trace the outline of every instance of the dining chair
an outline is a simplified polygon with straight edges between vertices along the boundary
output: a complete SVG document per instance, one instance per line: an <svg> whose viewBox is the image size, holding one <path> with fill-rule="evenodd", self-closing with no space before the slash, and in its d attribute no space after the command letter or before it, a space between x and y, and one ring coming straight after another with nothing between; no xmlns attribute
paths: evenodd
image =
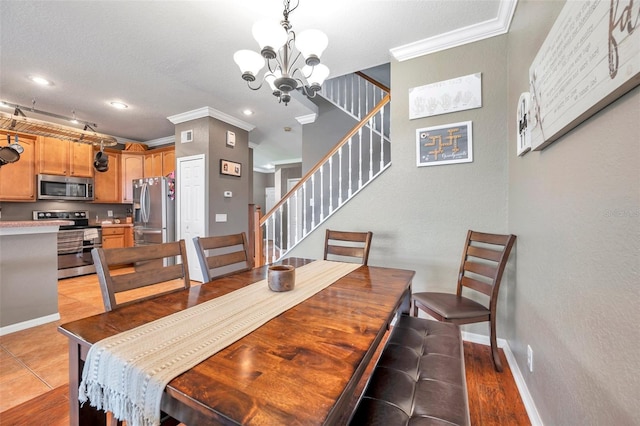
<svg viewBox="0 0 640 426"><path fill-rule="evenodd" d="M372 232L356 232L331 230L327 229L326 232L324 252L324 260L341 260L346 257L349 258L358 258L363 265L367 265L372 237Z"/></svg>
<svg viewBox="0 0 640 426"><path fill-rule="evenodd" d="M105 310L109 311L132 303L189 288L190 282L185 241L181 240L176 242L121 248L95 248L91 250L102 294ZM124 299L115 298L117 294L126 292L130 294L120 294ZM181 258L181 263L177 263L177 256ZM133 270L125 267L133 266Z"/></svg>
<svg viewBox="0 0 640 426"><path fill-rule="evenodd" d="M249 254L246 235L243 231L242 233L218 236L200 237L195 237L193 240L203 276L204 282L229 274L249 270L253 267L253 260Z"/></svg>
<svg viewBox="0 0 640 426"><path fill-rule="evenodd" d="M490 321L490 340L493 364L496 371L503 371L496 342L496 310L501 279L513 245L516 239L515 235L506 235L477 232L469 230L467 235L458 276L456 293L424 292L417 292L412 295L413 307L413 316L418 316L418 310L422 310L439 321L451 322L459 325L472 323ZM485 303L481 303L470 297L474 293L482 293Z"/></svg>

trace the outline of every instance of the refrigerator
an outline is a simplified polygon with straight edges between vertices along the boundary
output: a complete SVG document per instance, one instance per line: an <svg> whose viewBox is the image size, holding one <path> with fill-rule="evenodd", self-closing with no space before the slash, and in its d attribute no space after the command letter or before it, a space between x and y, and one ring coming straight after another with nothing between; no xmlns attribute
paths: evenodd
<svg viewBox="0 0 640 426"><path fill-rule="evenodd" d="M146 178L133 180L133 214L134 246L155 244L175 241L175 200L169 196L169 184L166 177L150 177Z"/></svg>

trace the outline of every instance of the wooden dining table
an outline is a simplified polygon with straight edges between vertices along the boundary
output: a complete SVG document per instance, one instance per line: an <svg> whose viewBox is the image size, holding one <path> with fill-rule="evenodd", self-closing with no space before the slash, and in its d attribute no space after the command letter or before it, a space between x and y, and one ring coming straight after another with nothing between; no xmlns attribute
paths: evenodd
<svg viewBox="0 0 640 426"><path fill-rule="evenodd" d="M382 341L397 312L410 313L411 287L414 271L384 267L361 266L309 298L263 325L169 382L162 396L161 407L163 412L188 425L334 425L348 420L348 410L356 396L356 388ZM267 278L267 265L221 278L183 290L61 325L58 330L69 338L69 379L70 421L72 425L100 425L106 423L106 413L78 401L78 390L87 353L92 345L101 340L224 295ZM278 263L300 267L314 260L290 258Z"/></svg>

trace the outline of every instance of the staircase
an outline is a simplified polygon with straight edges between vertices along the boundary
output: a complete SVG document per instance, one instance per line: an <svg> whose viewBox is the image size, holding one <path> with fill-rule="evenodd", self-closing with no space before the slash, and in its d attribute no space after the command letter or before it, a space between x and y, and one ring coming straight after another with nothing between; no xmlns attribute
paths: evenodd
<svg viewBox="0 0 640 426"><path fill-rule="evenodd" d="M389 130L390 90L360 72L328 80L324 85L320 95L360 122L351 130L267 213L258 220L256 240L266 244L257 244L256 254L257 264L272 263L283 257L302 240L391 165Z"/></svg>

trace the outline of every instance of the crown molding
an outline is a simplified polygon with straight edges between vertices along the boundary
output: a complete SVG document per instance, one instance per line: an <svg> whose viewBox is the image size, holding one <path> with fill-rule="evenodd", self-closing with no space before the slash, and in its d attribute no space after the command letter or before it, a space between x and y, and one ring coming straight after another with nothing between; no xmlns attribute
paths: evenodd
<svg viewBox="0 0 640 426"><path fill-rule="evenodd" d="M208 117L215 118L226 123L247 131L249 132L255 129L255 125L249 123L222 112L210 107L203 107L198 109L170 116L166 118L174 124L179 124L201 118Z"/></svg>
<svg viewBox="0 0 640 426"><path fill-rule="evenodd" d="M164 145L175 144L175 135L155 139L144 142L147 146L152 147L160 146Z"/></svg>
<svg viewBox="0 0 640 426"><path fill-rule="evenodd" d="M489 38L507 33L517 4L517 0L502 0L499 4L498 16L493 19L418 41L394 48L390 49L390 52L395 59L399 61L403 61L455 47Z"/></svg>

